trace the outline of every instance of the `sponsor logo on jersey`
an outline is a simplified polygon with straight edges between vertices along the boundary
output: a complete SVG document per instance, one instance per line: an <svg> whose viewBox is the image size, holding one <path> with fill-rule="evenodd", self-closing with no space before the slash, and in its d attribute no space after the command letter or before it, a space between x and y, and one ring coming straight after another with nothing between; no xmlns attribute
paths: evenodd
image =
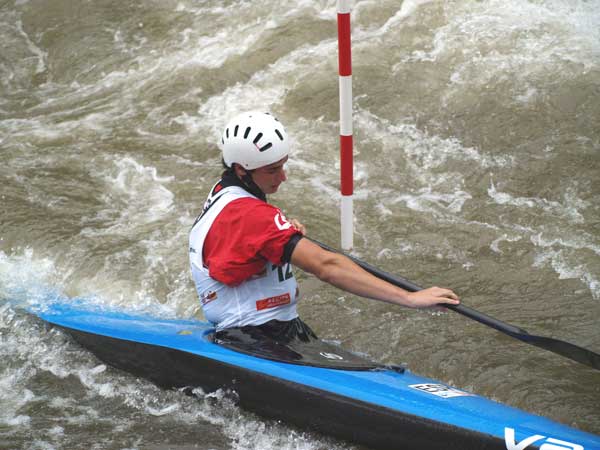
<svg viewBox="0 0 600 450"><path fill-rule="evenodd" d="M288 229L292 227L292 225L286 218L282 213L278 213L274 216L274 220L275 224L279 230L283 231Z"/></svg>
<svg viewBox="0 0 600 450"><path fill-rule="evenodd" d="M284 294L276 296L263 299L256 301L256 310L258 311L262 310L276 307L292 303L291 302L291 298L289 293Z"/></svg>

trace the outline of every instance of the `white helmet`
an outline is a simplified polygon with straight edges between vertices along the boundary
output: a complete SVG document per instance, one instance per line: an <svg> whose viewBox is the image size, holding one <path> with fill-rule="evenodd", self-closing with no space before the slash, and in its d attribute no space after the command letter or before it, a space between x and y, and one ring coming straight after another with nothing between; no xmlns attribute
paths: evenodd
<svg viewBox="0 0 600 450"><path fill-rule="evenodd" d="M256 112L247 112L237 116L228 123L222 135L221 146L224 161L227 167L232 167L232 163L237 163L247 170L251 170L271 164L279 161L289 154L289 141L283 125L276 119L268 113Z"/></svg>

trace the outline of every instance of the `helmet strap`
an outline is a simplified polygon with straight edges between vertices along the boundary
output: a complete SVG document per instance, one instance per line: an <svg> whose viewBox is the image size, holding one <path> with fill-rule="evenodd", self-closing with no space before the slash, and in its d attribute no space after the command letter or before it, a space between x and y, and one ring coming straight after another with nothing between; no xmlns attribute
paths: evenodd
<svg viewBox="0 0 600 450"><path fill-rule="evenodd" d="M251 175L251 171L247 171L241 178L241 180L245 186L248 191L249 192L257 197L262 200L266 202L266 195L254 181Z"/></svg>
<svg viewBox="0 0 600 450"><path fill-rule="evenodd" d="M252 178L251 174L254 170L249 170L243 169L244 171L243 175L238 175L234 167L228 169L240 182L241 186L246 190L253 195L266 202L266 195L254 181Z"/></svg>

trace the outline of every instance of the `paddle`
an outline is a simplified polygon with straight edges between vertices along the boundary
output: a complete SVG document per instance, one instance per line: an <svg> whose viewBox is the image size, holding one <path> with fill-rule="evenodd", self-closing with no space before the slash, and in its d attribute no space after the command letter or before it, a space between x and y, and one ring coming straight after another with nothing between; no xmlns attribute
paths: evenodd
<svg viewBox="0 0 600 450"><path fill-rule="evenodd" d="M456 305L452 305L444 304L443 306L476 321L493 328L501 332L527 343L563 356L596 369L600 371L600 354L567 342L552 338L533 335L521 328L506 323L475 310L462 304ZM344 254L363 269L375 276L392 284L411 292L415 292L424 289L401 277L390 274L381 270L346 253L339 251L313 239L310 239L315 243L327 251Z"/></svg>

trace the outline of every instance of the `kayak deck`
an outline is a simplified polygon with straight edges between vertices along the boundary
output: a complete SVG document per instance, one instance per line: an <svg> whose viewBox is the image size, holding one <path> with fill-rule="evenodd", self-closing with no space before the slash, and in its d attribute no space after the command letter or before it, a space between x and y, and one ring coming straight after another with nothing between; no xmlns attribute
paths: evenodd
<svg viewBox="0 0 600 450"><path fill-rule="evenodd" d="M222 347L213 343L210 337L214 330L208 323L192 320L169 320L130 315L120 312L78 308L67 304L56 303L35 314L45 321L66 330L81 344L109 364L150 380L163 387L199 387L208 392L223 388L235 391L241 406L265 416L283 420L377 448L452 448L463 449L474 448L529 449L547 447L563 441L566 449L600 449L600 438L557 423L414 374L409 371L383 370L342 370L291 364L259 358Z"/></svg>

